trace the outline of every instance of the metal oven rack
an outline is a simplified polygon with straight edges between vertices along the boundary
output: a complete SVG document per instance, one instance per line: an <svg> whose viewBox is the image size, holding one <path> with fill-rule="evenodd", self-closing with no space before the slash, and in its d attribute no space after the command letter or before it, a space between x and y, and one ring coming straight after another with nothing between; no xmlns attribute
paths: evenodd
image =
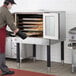
<svg viewBox="0 0 76 76"><path fill-rule="evenodd" d="M33 14L35 13L29 13L31 14L27 13L23 14L25 13L17 13L16 15L15 13L15 18L17 19L15 19L17 24L16 25L21 31L26 33L28 36L33 37L42 37L43 35L43 15L41 13L37 13Z"/></svg>

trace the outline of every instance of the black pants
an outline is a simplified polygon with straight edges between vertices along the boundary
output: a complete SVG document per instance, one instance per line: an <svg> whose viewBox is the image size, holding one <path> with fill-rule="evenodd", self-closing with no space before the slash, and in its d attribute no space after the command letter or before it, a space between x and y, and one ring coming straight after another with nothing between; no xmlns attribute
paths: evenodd
<svg viewBox="0 0 76 76"><path fill-rule="evenodd" d="M6 60L5 62L5 53L0 53L0 65L3 64L5 64Z"/></svg>

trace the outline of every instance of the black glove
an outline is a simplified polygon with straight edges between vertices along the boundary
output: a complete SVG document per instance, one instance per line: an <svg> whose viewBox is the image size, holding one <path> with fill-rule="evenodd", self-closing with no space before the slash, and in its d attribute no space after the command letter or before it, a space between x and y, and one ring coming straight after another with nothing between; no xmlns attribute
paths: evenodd
<svg viewBox="0 0 76 76"><path fill-rule="evenodd" d="M17 36L13 33L15 32L5 30L7 31L7 36L15 37Z"/></svg>
<svg viewBox="0 0 76 76"><path fill-rule="evenodd" d="M21 31L20 30L15 34L17 35L23 39L27 38L27 35Z"/></svg>

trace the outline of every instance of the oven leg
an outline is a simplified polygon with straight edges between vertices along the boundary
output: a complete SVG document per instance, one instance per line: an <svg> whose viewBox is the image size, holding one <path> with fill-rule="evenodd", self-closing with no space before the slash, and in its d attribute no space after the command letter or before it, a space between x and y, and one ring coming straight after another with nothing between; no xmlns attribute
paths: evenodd
<svg viewBox="0 0 76 76"><path fill-rule="evenodd" d="M48 71L52 70L51 69L51 65L50 54L50 45L47 45L47 63Z"/></svg>
<svg viewBox="0 0 76 76"><path fill-rule="evenodd" d="M75 67L72 63L72 72L74 72L74 69Z"/></svg>
<svg viewBox="0 0 76 76"><path fill-rule="evenodd" d="M17 65L20 69L20 62L21 64L20 55L20 43L17 43Z"/></svg>
<svg viewBox="0 0 76 76"><path fill-rule="evenodd" d="M34 63L36 59L36 46L37 45L33 44L33 59Z"/></svg>
<svg viewBox="0 0 76 76"><path fill-rule="evenodd" d="M64 41L61 41L61 63L64 64Z"/></svg>

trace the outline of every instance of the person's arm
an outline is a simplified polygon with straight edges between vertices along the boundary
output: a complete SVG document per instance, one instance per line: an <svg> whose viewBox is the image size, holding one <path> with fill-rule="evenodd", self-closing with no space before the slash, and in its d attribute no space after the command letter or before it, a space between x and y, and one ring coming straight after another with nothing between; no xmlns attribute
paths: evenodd
<svg viewBox="0 0 76 76"><path fill-rule="evenodd" d="M5 21L6 19L6 24L9 26L12 31L16 33L18 30L17 26L15 26L14 21L14 19L11 13L7 10L5 14L5 19L6 17Z"/></svg>
<svg viewBox="0 0 76 76"><path fill-rule="evenodd" d="M14 30L14 34L15 34L22 38L23 39L24 39L28 36L26 34L22 32L15 26L14 21L12 14L8 11L7 11L6 15L7 13L6 17L6 21L8 26L10 27L13 32Z"/></svg>

